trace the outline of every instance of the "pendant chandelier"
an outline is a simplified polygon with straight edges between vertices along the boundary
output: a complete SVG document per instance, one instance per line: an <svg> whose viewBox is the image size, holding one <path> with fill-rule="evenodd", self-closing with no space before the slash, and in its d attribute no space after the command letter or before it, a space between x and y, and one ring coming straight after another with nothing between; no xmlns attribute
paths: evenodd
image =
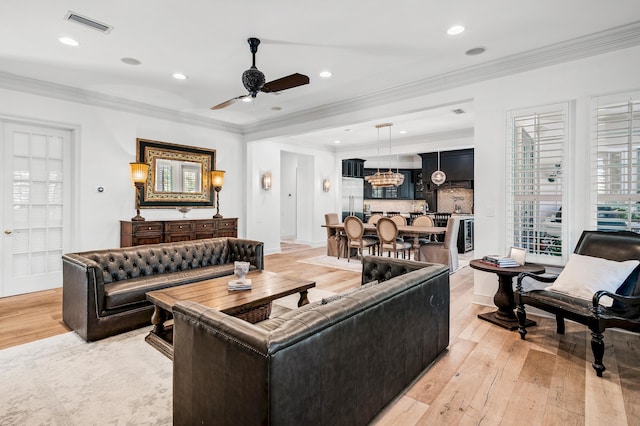
<svg viewBox="0 0 640 426"><path fill-rule="evenodd" d="M395 173L392 171L390 166L388 171L384 172L381 172L379 167L374 175L366 176L363 178L375 188L384 187L400 186L404 181L404 175L399 173L397 168ZM383 123L375 126L378 132L378 157L380 152L380 128L389 127L389 154L391 154L391 127L394 123Z"/></svg>
<svg viewBox="0 0 640 426"><path fill-rule="evenodd" d="M438 170L432 173L431 178L432 182L438 186L439 186L445 182L446 178L446 174L442 171L440 169L440 152L438 152Z"/></svg>

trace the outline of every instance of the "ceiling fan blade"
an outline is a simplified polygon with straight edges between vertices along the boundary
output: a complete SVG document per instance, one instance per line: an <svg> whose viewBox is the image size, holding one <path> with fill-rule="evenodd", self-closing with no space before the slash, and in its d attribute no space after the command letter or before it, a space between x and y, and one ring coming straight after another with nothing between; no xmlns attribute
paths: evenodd
<svg viewBox="0 0 640 426"><path fill-rule="evenodd" d="M265 83L261 89L262 92L268 93L273 92L277 92L288 89L296 87L303 85L309 84L309 77L298 73L290 75L270 82Z"/></svg>
<svg viewBox="0 0 640 426"><path fill-rule="evenodd" d="M233 98L221 103L210 108L212 110L217 110L222 109L232 104L237 100L247 97L249 95L242 95L237 97Z"/></svg>

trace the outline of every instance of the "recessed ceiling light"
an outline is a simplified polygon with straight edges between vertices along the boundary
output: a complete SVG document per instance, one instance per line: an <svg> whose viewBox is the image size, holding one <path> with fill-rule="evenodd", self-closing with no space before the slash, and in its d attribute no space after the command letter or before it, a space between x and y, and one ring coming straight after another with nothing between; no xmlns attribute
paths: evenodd
<svg viewBox="0 0 640 426"><path fill-rule="evenodd" d="M464 110L460 108L455 108L457 109L453 109L452 112L457 115L464 114L465 112Z"/></svg>
<svg viewBox="0 0 640 426"><path fill-rule="evenodd" d="M326 70L319 73L319 76L323 78L328 78L332 76L332 72L327 70Z"/></svg>
<svg viewBox="0 0 640 426"><path fill-rule="evenodd" d="M401 134L405 134L408 132L405 130L400 130L399 133Z"/></svg>
<svg viewBox="0 0 640 426"><path fill-rule="evenodd" d="M241 98L242 101L248 103L249 103L253 101L253 98L251 96L248 96Z"/></svg>
<svg viewBox="0 0 640 426"><path fill-rule="evenodd" d="M129 65L140 65L141 63L141 61L137 59L128 57L125 57L121 58L121 62L122 62Z"/></svg>
<svg viewBox="0 0 640 426"><path fill-rule="evenodd" d="M74 47L79 46L79 42L69 37L62 37L58 40L63 44Z"/></svg>
<svg viewBox="0 0 640 426"><path fill-rule="evenodd" d="M272 108L271 106L271 110L276 111L278 111L282 110L282 107L277 106L273 106Z"/></svg>
<svg viewBox="0 0 640 426"><path fill-rule="evenodd" d="M342 142L339 140L334 140L333 143L335 144L339 144Z"/></svg>
<svg viewBox="0 0 640 426"><path fill-rule="evenodd" d="M456 35L460 34L465 31L465 27L461 25L453 25L455 26L451 26L447 31L447 34L452 35Z"/></svg>
<svg viewBox="0 0 640 426"><path fill-rule="evenodd" d="M174 73L173 76L173 78L180 80L185 80L189 77L188 76L182 73Z"/></svg>
<svg viewBox="0 0 640 426"><path fill-rule="evenodd" d="M483 47L475 47L477 48L473 48L465 52L466 55L472 56L479 55L485 52L487 50Z"/></svg>

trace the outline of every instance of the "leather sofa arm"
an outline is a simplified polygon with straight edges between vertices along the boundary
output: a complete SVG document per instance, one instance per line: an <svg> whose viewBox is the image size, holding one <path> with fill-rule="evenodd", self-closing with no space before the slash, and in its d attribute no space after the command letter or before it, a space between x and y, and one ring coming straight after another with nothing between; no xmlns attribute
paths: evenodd
<svg viewBox="0 0 640 426"><path fill-rule="evenodd" d="M375 280L382 282L406 273L434 265L430 263L397 259L389 257L375 256L365 256L362 261L363 267L361 282L362 285Z"/></svg>
<svg viewBox="0 0 640 426"><path fill-rule="evenodd" d="M249 262L260 270L264 269L264 243L260 241L228 237L227 242L229 249L229 263L232 263L236 261L240 261Z"/></svg>
<svg viewBox="0 0 640 426"><path fill-rule="evenodd" d="M527 272L524 272L519 274L517 278L516 291L519 293L524 293L522 283L525 278L531 278L537 281L545 283L553 283L557 278L557 276L542 276Z"/></svg>

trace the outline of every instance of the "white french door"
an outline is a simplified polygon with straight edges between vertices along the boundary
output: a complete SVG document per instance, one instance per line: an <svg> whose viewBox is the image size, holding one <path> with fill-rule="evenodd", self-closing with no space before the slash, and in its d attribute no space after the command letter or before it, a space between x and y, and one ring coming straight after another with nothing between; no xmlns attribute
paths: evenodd
<svg viewBox="0 0 640 426"><path fill-rule="evenodd" d="M2 243L0 297L8 296L53 288L62 286L62 254L69 241L70 223L70 203L71 131L58 129L5 122L0 122L2 129L2 172L1 181L2 207L1 219L2 229Z"/></svg>

